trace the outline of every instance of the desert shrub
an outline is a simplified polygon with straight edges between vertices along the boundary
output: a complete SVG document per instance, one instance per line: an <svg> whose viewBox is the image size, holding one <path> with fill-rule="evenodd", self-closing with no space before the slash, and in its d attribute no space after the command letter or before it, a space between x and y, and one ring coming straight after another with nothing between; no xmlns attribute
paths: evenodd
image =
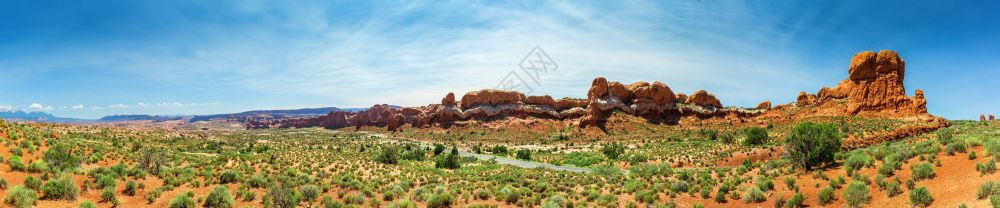
<svg viewBox="0 0 1000 208"><path fill-rule="evenodd" d="M250 187L255 188L262 188L267 187L269 186L269 182L264 176L259 174L252 175L246 182Z"/></svg>
<svg viewBox="0 0 1000 208"><path fill-rule="evenodd" d="M979 200L985 199L990 196L996 194L1000 193L1000 183L993 181L988 181L981 185L977 191L977 199L981 199Z"/></svg>
<svg viewBox="0 0 1000 208"><path fill-rule="evenodd" d="M755 187L750 187L742 197L742 200L747 203L757 203L765 201L766 199L764 196L764 194L759 188Z"/></svg>
<svg viewBox="0 0 1000 208"><path fill-rule="evenodd" d="M820 190L818 197L818 204L822 206L828 204L833 201L834 197L834 189L831 187L827 186Z"/></svg>
<svg viewBox="0 0 1000 208"><path fill-rule="evenodd" d="M565 207L567 203L565 198L561 195L555 195L550 197L546 198L541 207L546 208L560 208Z"/></svg>
<svg viewBox="0 0 1000 208"><path fill-rule="evenodd" d="M523 150L518 150L516 153L516 158L522 160L530 161L531 159L531 154L530 150L522 149Z"/></svg>
<svg viewBox="0 0 1000 208"><path fill-rule="evenodd" d="M955 153L963 153L967 151L965 143L960 141L961 142L955 142L947 145L945 149L946 154L951 155L955 155Z"/></svg>
<svg viewBox="0 0 1000 208"><path fill-rule="evenodd" d="M673 193L674 192L680 193L687 192L689 188L689 184L685 181L681 180L683 181L678 181L671 184L670 189Z"/></svg>
<svg viewBox="0 0 1000 208"><path fill-rule="evenodd" d="M902 192L899 181L887 181L885 187L885 191L886 193L889 198L894 197L902 193Z"/></svg>
<svg viewBox="0 0 1000 208"><path fill-rule="evenodd" d="M769 137L766 129L759 127L751 127L744 130L746 137L743 141L743 146L754 146L763 144L769 141Z"/></svg>
<svg viewBox="0 0 1000 208"><path fill-rule="evenodd" d="M232 170L224 170L219 176L219 183L221 184L225 184L237 182L240 174L236 171Z"/></svg>
<svg viewBox="0 0 1000 208"><path fill-rule="evenodd" d="M512 204L518 202L520 198L520 194L516 189L511 186L507 186L503 187L497 194L496 198L508 204ZM598 194L600 193L598 192L594 192Z"/></svg>
<svg viewBox="0 0 1000 208"><path fill-rule="evenodd" d="M858 181L852 181L843 192L842 196L846 202L850 207L861 207L868 203L871 198L869 190L866 183Z"/></svg>
<svg viewBox="0 0 1000 208"><path fill-rule="evenodd" d="M78 167L82 162L81 158L74 154L77 152L73 149L72 149L70 145L65 143L57 143L50 146L43 156L45 163L54 170L63 170L72 169Z"/></svg>
<svg viewBox="0 0 1000 208"><path fill-rule="evenodd" d="M128 181L125 186L125 188L123 191L123 193L129 196L135 196L138 190L138 185L134 182L136 181Z"/></svg>
<svg viewBox="0 0 1000 208"><path fill-rule="evenodd" d="M38 200L38 197L35 191L21 186L16 186L7 193L3 200L5 204L6 204L12 207L21 208L25 208L34 207L34 206Z"/></svg>
<svg viewBox="0 0 1000 208"><path fill-rule="evenodd" d="M805 122L797 125L786 139L786 146L787 152L786 157L795 162L798 166L807 170L811 170L814 166L829 163L834 161L834 155L840 151L841 143L841 138L836 127L832 124L818 124L809 122Z"/></svg>
<svg viewBox="0 0 1000 208"><path fill-rule="evenodd" d="M288 208L297 207L300 197L295 193L293 189L286 187L285 183L279 183L281 184L274 185L269 188L267 195L265 198L265 203L266 207L275 208Z"/></svg>
<svg viewBox="0 0 1000 208"><path fill-rule="evenodd" d="M2 178L0 178L0 189L6 190L8 188L9 184L9 183L6 179ZM2 121L1 119L0 121Z"/></svg>
<svg viewBox="0 0 1000 208"><path fill-rule="evenodd" d="M417 207L415 203L405 198L395 203L388 206L390 208L415 208ZM325 207L330 208L337 207L335 208L343 207L341 206L326 206L325 204ZM340 202L335 202L338 203Z"/></svg>
<svg viewBox="0 0 1000 208"><path fill-rule="evenodd" d="M433 152L435 156L442 154L445 150L445 146L442 144L434 144Z"/></svg>
<svg viewBox="0 0 1000 208"><path fill-rule="evenodd" d="M375 160L376 161L380 163L387 164L397 164L398 161L400 157L399 156L399 152L398 147L397 147L393 145L387 145L389 146L384 146L380 152L376 155Z"/></svg>
<svg viewBox="0 0 1000 208"><path fill-rule="evenodd" d="M8 163L12 171L25 171L26 167L20 156L16 155L15 155L8 157Z"/></svg>
<svg viewBox="0 0 1000 208"><path fill-rule="evenodd" d="M783 179L784 183L790 191L791 190L797 190L797 186L795 184L796 181L794 177L788 176Z"/></svg>
<svg viewBox="0 0 1000 208"><path fill-rule="evenodd" d="M870 158L866 155L862 153L858 152L853 152L848 155L844 162L844 167L848 174L849 175L853 175L853 172L858 170L871 164L872 162Z"/></svg>
<svg viewBox="0 0 1000 208"><path fill-rule="evenodd" d="M79 208L97 208L97 207L93 202L89 201L84 201L80 204Z"/></svg>
<svg viewBox="0 0 1000 208"><path fill-rule="evenodd" d="M992 139L986 141L983 145L985 151L990 154L990 156L994 157L994 159L1000 159L1000 140Z"/></svg>
<svg viewBox="0 0 1000 208"><path fill-rule="evenodd" d="M408 150L403 153L401 157L401 159L406 160L418 161L422 161L425 159L426 155L426 151L422 148L415 146L407 146Z"/></svg>
<svg viewBox="0 0 1000 208"><path fill-rule="evenodd" d="M926 207L933 203L933 199L928 190L924 187L919 187L914 189L909 192L909 200L912 205L918 207Z"/></svg>
<svg viewBox="0 0 1000 208"><path fill-rule="evenodd" d="M169 202L169 207L172 208L195 208L195 202L191 197L186 194L180 194L175 197Z"/></svg>
<svg viewBox="0 0 1000 208"><path fill-rule="evenodd" d="M348 204L363 205L366 200L365 196L360 194L351 194L353 195L349 195L344 198L344 202Z"/></svg>
<svg viewBox="0 0 1000 208"><path fill-rule="evenodd" d="M299 187L299 191L302 195L302 199L305 201L313 201L318 198L321 193L321 191L318 186L312 185L306 185Z"/></svg>
<svg viewBox="0 0 1000 208"><path fill-rule="evenodd" d="M455 197L453 196L447 191L442 187L438 187L435 192L427 201L427 207L432 208L440 208L451 207L455 202Z"/></svg>
<svg viewBox="0 0 1000 208"><path fill-rule="evenodd" d="M594 164L601 163L604 159L604 157L597 153L591 152L572 152L563 157L563 164L568 164L573 165L579 167L586 167Z"/></svg>
<svg viewBox="0 0 1000 208"><path fill-rule="evenodd" d="M457 154L445 154L447 155L442 155L437 157L435 160L435 167L438 168L452 169L456 169L460 167L460 164L458 160L459 159Z"/></svg>
<svg viewBox="0 0 1000 208"><path fill-rule="evenodd" d="M24 182L24 186L33 190L39 190L40 186L41 188L42 183L41 179L35 178L34 176L28 175L30 176L26 176Z"/></svg>
<svg viewBox="0 0 1000 208"><path fill-rule="evenodd" d="M116 187L116 180L112 174L103 174L97 177L97 179L96 184L98 189L111 188L113 188L112 189Z"/></svg>
<svg viewBox="0 0 1000 208"><path fill-rule="evenodd" d="M118 201L113 188L106 188L102 190L100 196L102 200L102 202L108 202L117 203L117 201Z"/></svg>
<svg viewBox="0 0 1000 208"><path fill-rule="evenodd" d="M785 208L799 208L804 207L805 196L801 193L800 192L796 192L784 205Z"/></svg>
<svg viewBox="0 0 1000 208"><path fill-rule="evenodd" d="M895 164L891 164L883 163L877 170L878 174L882 176L891 176L895 174L895 168L893 165Z"/></svg>
<svg viewBox="0 0 1000 208"><path fill-rule="evenodd" d="M216 186L209 194L205 199L203 206L206 208L229 208L233 207L234 203L234 199L231 195L228 189L224 186Z"/></svg>
<svg viewBox="0 0 1000 208"><path fill-rule="evenodd" d="M30 173L40 173L48 170L48 167L44 161L38 160L34 160L36 161L31 162L26 170Z"/></svg>
<svg viewBox="0 0 1000 208"><path fill-rule="evenodd" d="M55 180L51 180L45 183L42 188L43 197L44 199L59 200L68 200L72 201L76 199L77 195L79 194L79 190L75 184L71 181L69 177L62 177Z"/></svg>
<svg viewBox="0 0 1000 208"><path fill-rule="evenodd" d="M978 171L983 175L991 174L995 172L996 172L996 163L995 159L991 158L990 160L982 163L977 163L976 166L977 171Z"/></svg>
<svg viewBox="0 0 1000 208"><path fill-rule="evenodd" d="M607 144L602 147L601 151L608 159L613 160L617 160L620 156L624 154L626 149L625 145L616 142L612 142L608 144Z"/></svg>
<svg viewBox="0 0 1000 208"><path fill-rule="evenodd" d="M912 178L915 180L920 180L929 179L933 177L934 175L933 167L930 163L926 162L922 163L911 166Z"/></svg>
<svg viewBox="0 0 1000 208"><path fill-rule="evenodd" d="M755 184L757 188L763 191L767 191L772 190L774 189L774 185L773 181L769 178L762 176L757 176Z"/></svg>

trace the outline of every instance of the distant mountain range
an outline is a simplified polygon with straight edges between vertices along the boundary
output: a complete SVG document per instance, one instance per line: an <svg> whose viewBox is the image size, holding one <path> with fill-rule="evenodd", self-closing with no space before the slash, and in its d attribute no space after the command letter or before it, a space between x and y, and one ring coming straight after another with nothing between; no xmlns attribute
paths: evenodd
<svg viewBox="0 0 1000 208"><path fill-rule="evenodd" d="M51 114L43 112L35 112L21 111L0 111L0 118L13 121L27 121L50 122L58 122L65 123L78 122L82 122L93 121L91 120L85 119L67 118L57 117Z"/></svg>
<svg viewBox="0 0 1000 208"><path fill-rule="evenodd" d="M0 118L13 121L27 121L68 123L91 122L113 122L149 120L154 121L187 120L191 122L215 120L220 120L243 121L247 119L269 118L273 118L277 119L319 116L325 115L332 111L339 111L356 112L365 110L368 108L347 108L326 107L322 108L309 108L282 110L257 110L226 114L196 115L187 116L183 115L116 115L106 116L99 119L88 119L66 118L58 117L48 113L44 112L12 111L0 111Z"/></svg>

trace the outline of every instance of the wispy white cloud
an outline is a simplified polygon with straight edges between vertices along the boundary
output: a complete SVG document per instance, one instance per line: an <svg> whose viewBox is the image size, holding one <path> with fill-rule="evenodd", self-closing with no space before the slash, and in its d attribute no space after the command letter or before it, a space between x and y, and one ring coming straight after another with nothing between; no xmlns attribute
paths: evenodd
<svg viewBox="0 0 1000 208"><path fill-rule="evenodd" d="M31 111L43 111L52 110L54 109L50 106L46 106L38 103L31 103L33 104L29 105L27 109Z"/></svg>
<svg viewBox="0 0 1000 208"><path fill-rule="evenodd" d="M72 110L80 110L85 108L85 106L81 104L77 105L70 106L71 111Z"/></svg>
<svg viewBox="0 0 1000 208"><path fill-rule="evenodd" d="M7 112L12 111L15 109L12 106L0 105L0 112Z"/></svg>

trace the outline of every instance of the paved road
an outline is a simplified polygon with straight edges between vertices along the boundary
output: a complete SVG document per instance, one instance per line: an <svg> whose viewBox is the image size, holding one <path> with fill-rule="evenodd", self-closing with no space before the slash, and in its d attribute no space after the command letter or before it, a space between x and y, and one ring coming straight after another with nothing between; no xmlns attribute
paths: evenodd
<svg viewBox="0 0 1000 208"><path fill-rule="evenodd" d="M590 173L592 169L570 166L562 166L545 163L528 161L519 160L507 157L472 153L459 150L459 156L466 157L473 157L482 160L494 160L499 164L511 165L516 167L527 168L546 168L551 170L581 173ZM392 137L384 134L374 133L368 133L381 138L394 140L398 142L415 143L422 146L433 146L433 144Z"/></svg>

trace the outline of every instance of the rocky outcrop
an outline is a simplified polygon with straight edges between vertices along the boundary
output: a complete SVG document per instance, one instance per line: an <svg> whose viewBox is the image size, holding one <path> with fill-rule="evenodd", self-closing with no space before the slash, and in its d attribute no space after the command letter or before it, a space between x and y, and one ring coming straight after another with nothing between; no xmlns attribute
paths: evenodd
<svg viewBox="0 0 1000 208"><path fill-rule="evenodd" d="M995 118L993 114L989 114L988 116L988 120L991 121L993 121Z"/></svg>
<svg viewBox="0 0 1000 208"><path fill-rule="evenodd" d="M762 110L767 110L771 109L771 102L769 101L764 101L756 105L755 109Z"/></svg>
<svg viewBox="0 0 1000 208"><path fill-rule="evenodd" d="M836 87L830 88L824 87L819 90L815 96L801 91L795 102L798 106L814 105L821 105L828 102L838 102L845 101L846 105L832 105L838 108L844 106L843 111L837 115L845 115L869 117L904 117L928 115L923 91L918 89L914 91L914 97L907 97L903 83L905 72L905 62L895 51L883 50L877 53L870 51L866 51L855 54L852 58L848 68L849 75L847 79L841 81Z"/></svg>
<svg viewBox="0 0 1000 208"><path fill-rule="evenodd" d="M673 124L683 118L714 119L735 124L750 122L761 123L767 120L796 119L812 116L910 117L933 122L945 121L928 114L923 90L915 89L913 97L907 97L902 83L905 73L905 62L894 51L882 51L878 53L867 51L854 55L848 68L849 76L833 88L824 87L815 94L800 92L795 103L772 105L770 101L760 102L755 109L737 108L725 108L716 96L704 90L699 90L689 95L674 92L664 83L639 81L627 85L600 77L593 79L584 99L565 98L554 99L550 96L527 96L519 92L487 89L468 92L457 101L454 93L448 93L439 104L402 108L381 104L359 112L336 111L320 117L312 118L280 119L268 118L246 121L248 128L291 127L321 126L332 129L348 127L376 126L395 131L407 125L414 127L441 126L446 127L461 121L476 121L489 122L506 118L529 118L563 120L570 120L582 126L603 126L609 116L616 112L644 118L651 122ZM906 135L924 130L922 126L912 131L902 132L898 135Z"/></svg>
<svg viewBox="0 0 1000 208"><path fill-rule="evenodd" d="M985 122L986 120L985 114L980 114L979 119L980 122Z"/></svg>
<svg viewBox="0 0 1000 208"><path fill-rule="evenodd" d="M686 99L685 103L698 106L707 107L722 108L722 103L714 96L716 95L711 94L704 90L698 90Z"/></svg>

